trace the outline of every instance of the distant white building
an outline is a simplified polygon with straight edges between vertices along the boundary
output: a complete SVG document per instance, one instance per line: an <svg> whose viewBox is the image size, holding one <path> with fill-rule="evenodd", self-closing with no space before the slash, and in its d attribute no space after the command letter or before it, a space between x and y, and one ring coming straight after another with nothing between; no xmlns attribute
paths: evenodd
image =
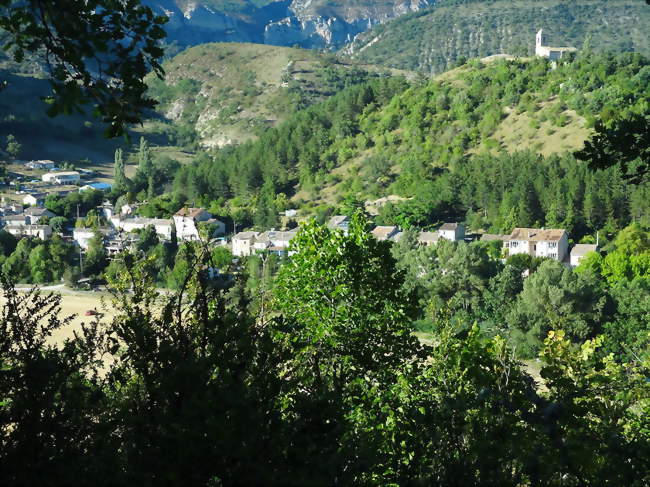
<svg viewBox="0 0 650 487"><path fill-rule="evenodd" d="M39 206L44 204L47 193L32 193L27 195L23 199L23 204L34 206Z"/></svg>
<svg viewBox="0 0 650 487"><path fill-rule="evenodd" d="M558 60L565 56L568 53L575 52L578 50L574 47L548 47L548 37L541 28L536 35L536 46L535 50L536 56L549 58L551 60Z"/></svg>
<svg viewBox="0 0 650 487"><path fill-rule="evenodd" d="M579 265L581 260L590 252L598 252L598 246L595 244L577 244L571 249L570 256L570 264L573 268Z"/></svg>
<svg viewBox="0 0 650 487"><path fill-rule="evenodd" d="M53 161L49 160L39 160L37 161L31 161L26 163L25 166L32 169L39 170L50 170L55 169L56 165Z"/></svg>
<svg viewBox="0 0 650 487"><path fill-rule="evenodd" d="M259 234L253 231L247 231L245 232L241 232L232 237L232 252L233 256L242 257L253 255L252 254L256 251L254 246L256 238Z"/></svg>
<svg viewBox="0 0 650 487"><path fill-rule="evenodd" d="M6 226L4 230L13 235L17 237L35 237L44 240L48 239L52 234L52 230L51 226L47 225L38 225L25 224L21 225L10 225Z"/></svg>
<svg viewBox="0 0 650 487"><path fill-rule="evenodd" d="M79 172L75 171L66 171L62 172L55 172L47 173L42 175L42 181L57 184L72 184L76 183L80 181L80 176Z"/></svg>
<svg viewBox="0 0 650 487"><path fill-rule="evenodd" d="M266 251L280 255L286 253L291 241L299 231L297 228L289 231L280 231L272 230L258 234L255 238L255 241L253 245L256 251Z"/></svg>
<svg viewBox="0 0 650 487"><path fill-rule="evenodd" d="M515 228L506 242L509 255L522 254L526 254L536 257L544 257L553 259L562 262L568 257L568 233L563 229L544 229L522 228Z"/></svg>
<svg viewBox="0 0 650 487"><path fill-rule="evenodd" d="M465 229L463 223L444 223L438 230L439 239L440 238L452 241L460 241L464 240L465 234Z"/></svg>
<svg viewBox="0 0 650 487"><path fill-rule="evenodd" d="M142 218L128 218L122 219L118 216L113 216L110 220L111 224L117 229L126 232L132 232L138 230L142 230L150 226L153 226L157 234L166 240L171 239L172 229L172 220L168 219Z"/></svg>
<svg viewBox="0 0 650 487"><path fill-rule="evenodd" d="M178 211L173 217L178 239L184 241L200 240L199 228L198 224L203 222L215 225L215 230L211 237L225 234L225 224L219 220L213 219L211 214L204 209L200 208L189 208L185 207Z"/></svg>
<svg viewBox="0 0 650 487"><path fill-rule="evenodd" d="M33 206L25 209L24 213L26 220L28 224L36 224L42 218L52 218L56 216L56 214L45 208Z"/></svg>
<svg viewBox="0 0 650 487"><path fill-rule="evenodd" d="M109 228L101 228L97 229L89 228L73 228L73 240L78 246L84 250L88 250L90 242L94 237L96 230L105 237L114 234L113 230Z"/></svg>

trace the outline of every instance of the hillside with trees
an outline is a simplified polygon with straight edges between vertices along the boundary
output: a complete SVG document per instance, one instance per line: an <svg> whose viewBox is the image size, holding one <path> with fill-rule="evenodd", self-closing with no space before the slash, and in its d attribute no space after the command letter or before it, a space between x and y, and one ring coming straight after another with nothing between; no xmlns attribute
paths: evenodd
<svg viewBox="0 0 650 487"><path fill-rule="evenodd" d="M573 155L592 134L596 123L609 124L634 114L645 115L648 101L648 60L637 54L607 56L584 53L555 69L545 60L500 60L484 63L476 60L441 77L412 85L398 78L382 78L345 89L328 100L293 115L279 127L265 131L260 140L218 152L182 169L176 179L174 197L217 209L224 215L238 214L241 220L272 228L274 217L264 224L258 214L271 203L278 212L292 204L315 216L329 209L346 212L363 205L363 201L393 194L406 198L400 203L384 205L378 218L384 223L427 228L441 221L467 220L472 228L506 232L515 226L567 227L577 238L604 228L622 228L632 221L646 222L648 211L648 183L633 187L625 185L621 167L593 173Z"/></svg>
<svg viewBox="0 0 650 487"><path fill-rule="evenodd" d="M518 1L502 0L443 0L431 7L378 26L359 36L343 51L363 62L431 73L440 73L470 58L502 54L526 56L534 53L535 33L542 28L550 35L552 45L582 47L587 45L599 52L618 52L633 51L650 55L650 10L641 0L575 0L570 2L553 0Z"/></svg>
<svg viewBox="0 0 650 487"><path fill-rule="evenodd" d="M157 130L178 135L177 143L184 146L194 144L209 148L239 143L254 138L266 128L275 126L288 118L290 114L322 100L349 86L363 83L373 77L390 75L392 70L339 61L333 56L309 50L252 44L220 43L202 45L185 50L165 63L166 79L161 81L152 76L149 80L149 94L160 103L156 110L162 117L160 124L152 124Z"/></svg>

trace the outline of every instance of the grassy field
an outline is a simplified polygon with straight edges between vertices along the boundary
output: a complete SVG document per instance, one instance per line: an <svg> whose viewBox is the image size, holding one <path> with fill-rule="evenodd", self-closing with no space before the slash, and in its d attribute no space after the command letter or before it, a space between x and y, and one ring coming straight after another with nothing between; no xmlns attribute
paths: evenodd
<svg viewBox="0 0 650 487"><path fill-rule="evenodd" d="M51 338L51 343L59 345L67 339L74 337L75 331L80 331L82 323L92 321L95 317L83 315L88 310L95 310L103 314L102 319L103 321L112 319L116 314L111 305L111 297L108 293L76 291L64 288L54 291L61 294L61 310L58 317L62 319L74 315L73 320L66 326L60 328L54 332ZM4 306L5 302L3 297L0 297L0 305Z"/></svg>

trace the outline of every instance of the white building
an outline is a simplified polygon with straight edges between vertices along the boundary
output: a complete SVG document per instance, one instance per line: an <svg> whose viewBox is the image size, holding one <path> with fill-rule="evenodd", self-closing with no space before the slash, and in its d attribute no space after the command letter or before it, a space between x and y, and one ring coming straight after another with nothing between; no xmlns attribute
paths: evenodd
<svg viewBox="0 0 650 487"><path fill-rule="evenodd" d="M575 52L578 50L573 47L548 47L548 38L541 28L537 33L536 38L536 45L535 52L536 56L549 58L551 60L558 60L565 56L568 53Z"/></svg>
<svg viewBox="0 0 650 487"><path fill-rule="evenodd" d="M232 237L232 252L233 256L242 257L249 256L253 254L255 250L254 246L256 238L259 234L256 232L250 231L245 232L241 232Z"/></svg>
<svg viewBox="0 0 650 487"><path fill-rule="evenodd" d="M45 208L33 206L25 209L24 214L26 218L26 222L29 224L36 224L42 218L52 218L56 216L56 214Z"/></svg>
<svg viewBox="0 0 650 487"><path fill-rule="evenodd" d="M465 236L465 229L463 223L444 223L438 230L439 239L440 238L452 241L463 241Z"/></svg>
<svg viewBox="0 0 650 487"><path fill-rule="evenodd" d="M23 225L9 225L5 227L5 231L17 237L35 237L44 240L48 239L52 234L52 230L51 226L47 225L35 225L25 224Z"/></svg>
<svg viewBox="0 0 650 487"><path fill-rule="evenodd" d="M84 250L88 250L90 242L94 237L97 230L102 236L106 237L114 233L113 229L107 228L101 228L97 229L89 228L73 228L73 240L80 247Z"/></svg>
<svg viewBox="0 0 650 487"><path fill-rule="evenodd" d="M57 172L47 173L42 175L42 181L57 184L72 184L76 183L80 181L80 176L79 172L75 171L69 171L65 172Z"/></svg>
<svg viewBox="0 0 650 487"><path fill-rule="evenodd" d="M570 256L570 266L574 267L578 266L580 262L588 253L593 252L598 252L598 246L595 244L577 244L571 249Z"/></svg>
<svg viewBox="0 0 650 487"><path fill-rule="evenodd" d="M399 228L395 226L376 226L371 233L375 238L376 240L381 241L385 241L391 239L399 233Z"/></svg>
<svg viewBox="0 0 650 487"><path fill-rule="evenodd" d="M47 193L33 193L26 195L23 199L23 204L34 206L39 206L44 204Z"/></svg>
<svg viewBox="0 0 650 487"><path fill-rule="evenodd" d="M153 226L157 234L166 240L171 239L172 229L172 220L168 219L140 218L128 218L122 219L118 216L113 216L110 220L114 227L125 232L132 232L138 230L142 230L150 226Z"/></svg>
<svg viewBox="0 0 650 487"><path fill-rule="evenodd" d="M49 160L39 160L37 161L31 161L26 163L25 166L32 169L41 170L50 170L55 169L56 165L53 161Z"/></svg>
<svg viewBox="0 0 650 487"><path fill-rule="evenodd" d="M255 251L266 251L278 254L279 255L284 254L287 250L293 237L297 234L298 230L297 228L289 231L280 231L272 230L258 234L255 238L253 246Z"/></svg>
<svg viewBox="0 0 650 487"><path fill-rule="evenodd" d="M568 233L563 229L544 229L522 228L515 228L509 237L505 245L508 250L509 255L522 254L526 254L536 257L545 257L560 261L564 261L568 256Z"/></svg>
<svg viewBox="0 0 650 487"><path fill-rule="evenodd" d="M178 211L173 217L178 239L184 241L200 240L199 227L199 223L203 222L214 225L215 229L211 237L225 234L225 224L219 220L213 219L211 214L204 209L200 208L189 208L185 207Z"/></svg>

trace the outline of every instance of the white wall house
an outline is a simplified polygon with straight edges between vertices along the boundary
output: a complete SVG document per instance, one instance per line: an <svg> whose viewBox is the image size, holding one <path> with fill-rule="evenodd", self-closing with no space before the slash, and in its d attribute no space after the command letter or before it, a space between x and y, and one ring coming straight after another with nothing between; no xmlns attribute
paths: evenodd
<svg viewBox="0 0 650 487"><path fill-rule="evenodd" d="M204 222L215 225L215 230L212 236L221 235L225 234L225 224L219 220L213 219L211 214L204 209L200 208L189 208L185 207L178 211L173 217L178 239L184 241L200 240L199 227L199 223Z"/></svg>
<svg viewBox="0 0 650 487"><path fill-rule="evenodd" d="M6 226L4 230L13 235L17 237L35 237L44 240L48 239L52 234L52 230L51 226L47 225L32 225L27 224L23 225L10 225Z"/></svg>
<svg viewBox="0 0 650 487"><path fill-rule="evenodd" d="M245 232L241 232L232 237L232 252L233 256L242 257L249 256L253 254L255 250L254 246L256 238L259 234L256 232L250 231Z"/></svg>
<svg viewBox="0 0 650 487"><path fill-rule="evenodd" d="M56 166L55 162L48 160L39 160L37 161L31 161L26 163L25 166L32 169L41 170L53 170Z"/></svg>
<svg viewBox="0 0 650 487"><path fill-rule="evenodd" d="M598 246L595 244L577 244L571 249L570 256L570 264L573 268L579 265L581 260L590 252L598 252Z"/></svg>
<svg viewBox="0 0 650 487"><path fill-rule="evenodd" d="M75 171L69 171L65 172L57 172L47 173L42 175L42 181L57 184L73 184L80 181L80 176L79 172Z"/></svg>
<svg viewBox="0 0 650 487"><path fill-rule="evenodd" d="M166 240L171 239L172 227L172 221L168 219L140 218L128 218L122 219L118 216L113 216L110 220L114 227L125 232L132 232L138 230L142 230L150 226L153 226L157 234Z"/></svg>
<svg viewBox="0 0 650 487"><path fill-rule="evenodd" d="M435 244L439 241L440 237L439 232L427 232L421 231L423 232L419 232L417 240L419 245L426 246L431 246Z"/></svg>
<svg viewBox="0 0 650 487"><path fill-rule="evenodd" d="M52 218L56 216L56 214L45 208L33 206L25 209L24 213L26 220L27 224L37 224L41 218Z"/></svg>
<svg viewBox="0 0 650 487"><path fill-rule="evenodd" d="M47 193L33 193L26 195L23 199L23 204L34 206L39 206L44 204Z"/></svg>
<svg viewBox="0 0 650 487"><path fill-rule="evenodd" d="M526 254L536 257L545 257L560 261L564 261L568 256L568 233L563 229L544 229L522 228L515 228L509 237L505 245L508 250L509 255L522 254Z"/></svg>
<svg viewBox="0 0 650 487"><path fill-rule="evenodd" d="M465 234L465 226L461 223L444 223L438 230L439 239L440 238L452 241L460 241L464 240Z"/></svg>
<svg viewBox="0 0 650 487"><path fill-rule="evenodd" d="M535 50L536 56L549 58L551 60L558 60L565 56L568 53L575 52L578 50L574 47L552 47L548 46L548 37L541 28L536 35L536 46Z"/></svg>

